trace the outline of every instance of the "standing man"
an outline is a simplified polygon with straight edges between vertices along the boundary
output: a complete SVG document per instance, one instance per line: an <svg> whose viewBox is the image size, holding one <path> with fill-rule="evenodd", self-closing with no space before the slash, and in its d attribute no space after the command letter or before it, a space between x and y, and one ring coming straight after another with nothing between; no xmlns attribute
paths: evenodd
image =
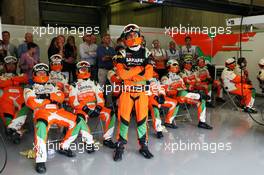
<svg viewBox="0 0 264 175"><path fill-rule="evenodd" d="M179 50L176 49L176 45L174 41L171 41L169 44L169 49L165 52L167 52L168 60L174 59L178 61L180 57L180 53Z"/></svg>
<svg viewBox="0 0 264 175"><path fill-rule="evenodd" d="M110 46L111 40L110 35L108 34L104 34L102 40L102 44L98 46L96 54L97 54L98 64L98 81L101 87L106 84L107 77L108 71L112 69L113 68L112 59L112 58L116 53L114 48Z"/></svg>
<svg viewBox="0 0 264 175"><path fill-rule="evenodd" d="M3 31L2 34L2 47L7 51L7 55L9 56L13 56L17 57L17 50L16 46L10 43L10 33L7 31Z"/></svg>
<svg viewBox="0 0 264 175"><path fill-rule="evenodd" d="M91 70L91 79L96 80L97 80L97 74L96 76L97 71L96 64L96 55L97 45L94 43L93 42L95 36L92 36L91 34L87 34L83 36L84 42L80 44L80 48L79 46L80 52L80 57L82 61L86 61L90 64Z"/></svg>
<svg viewBox="0 0 264 175"><path fill-rule="evenodd" d="M181 47L180 55L183 60L186 55L191 55L195 61L198 56L198 54L197 47L192 45L191 42L191 38L190 36L186 36L185 41L185 45Z"/></svg>
<svg viewBox="0 0 264 175"><path fill-rule="evenodd" d="M22 54L28 51L29 50L28 47L28 43L33 43L33 37L32 33L27 32L26 34L25 32L25 41L21 44L18 46L18 58L21 58ZM36 50L34 55L34 59L37 60L40 58L40 51L38 46L36 46Z"/></svg>
<svg viewBox="0 0 264 175"><path fill-rule="evenodd" d="M156 65L157 72L161 77L166 74L167 70L166 69L166 64L168 57L167 59L167 54L165 50L162 48L161 48L159 40L154 40L152 43L152 47L151 52L153 56L155 63L155 67Z"/></svg>
<svg viewBox="0 0 264 175"><path fill-rule="evenodd" d="M127 142L128 130L131 117L132 109L135 109L135 116L137 124L138 142L140 146L139 153L146 158L149 159L153 157L152 153L149 151L148 146L147 120L148 112L148 96L146 92L147 82L152 78L153 74L153 67L151 63L150 64L152 58L151 53L146 49L141 47L142 41L140 30L138 26L134 24L130 24L125 26L123 31L124 41L127 48L118 52L117 56L116 72L123 82L124 87L121 94L119 99L118 112L118 135L116 149L114 155L114 161L122 160L122 156L124 151L124 146Z"/></svg>

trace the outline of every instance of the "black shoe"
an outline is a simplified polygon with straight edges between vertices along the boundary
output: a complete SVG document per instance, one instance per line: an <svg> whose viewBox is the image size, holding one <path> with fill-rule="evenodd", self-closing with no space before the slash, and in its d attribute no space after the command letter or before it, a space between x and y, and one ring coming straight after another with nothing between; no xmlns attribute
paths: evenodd
<svg viewBox="0 0 264 175"><path fill-rule="evenodd" d="M163 137L164 137L162 131L158 131L160 132L157 132L157 138L159 138L159 139Z"/></svg>
<svg viewBox="0 0 264 175"><path fill-rule="evenodd" d="M21 140L21 137L19 133L15 132L14 131L11 137L13 143L15 144L19 144Z"/></svg>
<svg viewBox="0 0 264 175"><path fill-rule="evenodd" d="M201 122L201 120L198 124L198 126L199 128L208 129L210 130L214 128L212 127L206 123L205 122Z"/></svg>
<svg viewBox="0 0 264 175"><path fill-rule="evenodd" d="M213 108L215 108L214 104L211 102L206 102L206 107Z"/></svg>
<svg viewBox="0 0 264 175"><path fill-rule="evenodd" d="M35 169L38 173L42 174L46 172L46 167L44 162L40 162L42 163L36 163Z"/></svg>
<svg viewBox="0 0 264 175"><path fill-rule="evenodd" d="M151 153L146 145L145 145L141 147L139 151L139 153L145 157L147 159L152 159L150 158L154 157L152 153Z"/></svg>
<svg viewBox="0 0 264 175"><path fill-rule="evenodd" d="M67 150L65 149L59 149L57 152L60 154L66 155L68 157L75 157L76 155L72 150L68 149Z"/></svg>
<svg viewBox="0 0 264 175"><path fill-rule="evenodd" d="M104 144L107 148L108 147L112 149L116 148L116 144L111 140L113 139L108 139L103 141L103 146Z"/></svg>
<svg viewBox="0 0 264 175"><path fill-rule="evenodd" d="M164 123L165 126L169 128L175 129L179 128L175 125L177 124L171 123Z"/></svg>
<svg viewBox="0 0 264 175"><path fill-rule="evenodd" d="M121 161L122 160L122 156L124 152L124 145L122 143L118 142L116 146L116 148L114 152L113 159L115 161Z"/></svg>
<svg viewBox="0 0 264 175"><path fill-rule="evenodd" d="M216 101L220 103L225 103L226 102L223 98L218 97L217 96Z"/></svg>
<svg viewBox="0 0 264 175"><path fill-rule="evenodd" d="M254 113L255 114L259 112L253 108L246 107L246 109L245 107L243 111L249 113Z"/></svg>
<svg viewBox="0 0 264 175"><path fill-rule="evenodd" d="M87 153L90 154L95 152L94 144L86 144L85 146L87 147L85 148Z"/></svg>
<svg viewBox="0 0 264 175"><path fill-rule="evenodd" d="M7 139L12 140L12 136L15 131L15 130L11 128L7 128L6 127L5 132Z"/></svg>

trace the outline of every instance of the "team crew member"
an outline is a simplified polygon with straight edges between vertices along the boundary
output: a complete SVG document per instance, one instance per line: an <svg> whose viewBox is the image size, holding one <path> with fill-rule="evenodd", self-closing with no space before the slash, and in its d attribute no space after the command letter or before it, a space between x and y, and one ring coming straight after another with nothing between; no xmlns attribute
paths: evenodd
<svg viewBox="0 0 264 175"><path fill-rule="evenodd" d="M161 84L159 80L159 75L154 71L153 77L150 81L150 90L151 94L149 98L149 108L151 112L151 115L153 123L153 127L156 132L157 136L157 138L161 138L163 137L161 121L159 108L160 109L162 107L167 108L169 109L167 114L165 118L165 123L163 124L167 127L176 129L176 125L173 125L174 119L176 117L177 109L177 100L167 97L166 94L165 90Z"/></svg>
<svg viewBox="0 0 264 175"><path fill-rule="evenodd" d="M148 81L152 78L153 74L153 67L150 62L152 58L151 53L146 49L141 47L142 39L139 27L134 24L130 24L125 26L123 31L124 41L127 48L118 52L117 56L116 74L122 79L124 87L125 87L121 94L119 99L118 114L118 136L118 140L117 147L114 154L114 160L117 161L122 159L123 152L124 150L124 146L127 142L127 138L132 109L135 108L135 114L137 125L138 140L140 147L139 153L148 159L154 157L148 148L147 118L148 112L148 97L145 91L146 86Z"/></svg>
<svg viewBox="0 0 264 175"><path fill-rule="evenodd" d="M264 58L262 58L259 62L259 68L260 68L259 72L257 76L257 78L259 82L259 86L262 90L262 93L264 93Z"/></svg>
<svg viewBox="0 0 264 175"><path fill-rule="evenodd" d="M65 155L69 157L74 157L75 155L70 149L70 144L75 140L78 135L73 133L77 120L76 116L71 113L66 111L62 108L60 106L64 99L64 94L58 88L58 87L48 82L49 78L49 66L43 63L38 63L33 68L33 80L34 84L30 87L24 89L24 96L26 105L31 108L34 112L34 122L35 126L34 143L34 147L36 154L36 166L35 168L38 173L42 173L46 172L46 168L45 163L47 161L47 157L46 142L48 134L49 129L52 124L56 124L67 128L67 131L63 140L60 144L60 148L58 152Z"/></svg>
<svg viewBox="0 0 264 175"><path fill-rule="evenodd" d="M50 69L51 69L49 77L49 82L54 84L54 85L58 86L58 87L64 94L65 98L65 102L68 102L69 98L69 87L70 87L68 83L69 81L68 77L67 77L61 72L63 67L62 60L62 59L61 55L57 54L53 55L52 55L50 59Z"/></svg>
<svg viewBox="0 0 264 175"><path fill-rule="evenodd" d="M201 128L208 129L212 129L212 127L206 123L206 109L205 100L202 99L200 94L186 91L186 89L187 89L183 80L179 74L180 70L178 62L175 60L172 60L168 61L167 65L169 72L167 76L162 77L161 82L165 85L166 93L169 96L177 100L178 103L183 103L194 104L197 106L198 110L198 121L199 119L198 127ZM172 125L175 123L171 123Z"/></svg>
<svg viewBox="0 0 264 175"><path fill-rule="evenodd" d="M201 90L205 91L206 95L207 95L211 98L207 101L210 102L211 102L212 92L212 88L216 88L217 90L217 95L216 100L220 102L224 102L223 98L223 90L221 86L220 81L212 79L207 68L204 57L199 57L197 61L198 61L195 71L196 77L200 80L195 84L194 89L197 90Z"/></svg>
<svg viewBox="0 0 264 175"><path fill-rule="evenodd" d="M225 65L226 67L223 71L221 77L224 84L224 88L232 94L242 96L242 99L241 104L244 105L244 112L257 113L257 112L253 107L255 99L255 89L251 86L253 85L246 84L246 79L243 75L242 77L238 75L235 74L234 70L236 66L236 61L234 58L230 58L225 61Z"/></svg>
<svg viewBox="0 0 264 175"><path fill-rule="evenodd" d="M76 115L82 118L83 121L87 121L88 117L94 118L95 117L100 117L101 120L105 121L104 135L104 139L103 144L108 147L115 148L115 143L113 143L112 139L114 131L115 121L116 117L113 111L109 109L104 106L105 102L104 100L102 91L100 90L100 86L90 79L91 74L90 69L90 64L86 61L82 61L77 64L77 82L72 85L70 89L70 103L73 107ZM89 143L93 145L93 137L89 132L88 127L82 126L81 132L84 130L89 136Z"/></svg>
<svg viewBox="0 0 264 175"><path fill-rule="evenodd" d="M21 140L22 133L21 129L25 122L27 114L29 110L25 105L24 101L23 92L23 85L28 84L28 78L26 74L16 74L17 64L17 58L12 56L8 56L4 58L4 65L5 73L0 76L0 86L1 90L0 99L0 112L3 120L6 127L6 134L8 138L9 138L16 144L20 143L20 138Z"/></svg>

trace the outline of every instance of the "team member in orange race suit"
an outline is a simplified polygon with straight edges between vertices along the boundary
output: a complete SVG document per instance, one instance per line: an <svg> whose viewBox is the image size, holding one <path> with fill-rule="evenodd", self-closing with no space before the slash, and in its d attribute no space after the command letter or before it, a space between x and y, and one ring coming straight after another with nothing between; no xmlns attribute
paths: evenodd
<svg viewBox="0 0 264 175"><path fill-rule="evenodd" d="M116 150L115 150L113 159L116 161L122 160L122 156L124 151L124 146L127 142L128 130L131 117L132 110L135 109L135 116L137 124L137 128L138 140L140 146L139 153L148 159L153 157L152 153L149 151L148 146L147 118L148 114L148 94L146 93L148 81L152 78L153 74L153 67L151 61L152 57L150 52L146 49L141 47L142 39L139 27L134 24L130 24L125 26L123 31L124 41L127 48L119 51L115 58L117 58L116 71L117 75L122 79L123 85L122 92L119 99L118 112L118 121L117 138L118 140Z"/></svg>
<svg viewBox="0 0 264 175"><path fill-rule="evenodd" d="M197 90L202 90L211 98L207 101L210 102L211 102L212 92L212 88L216 88L217 90L217 95L216 100L220 102L224 102L223 98L223 90L221 86L221 84L219 80L213 80L210 75L208 70L206 64L204 57L200 56L202 57L198 57L197 61L198 61L195 71L196 77L200 80L194 85L194 89Z"/></svg>
<svg viewBox="0 0 264 175"><path fill-rule="evenodd" d="M98 117L105 122L104 135L104 139L103 144L110 148L115 148L115 143L113 143L112 138L114 133L114 129L116 117L113 111L109 109L104 106L105 102L103 97L103 93L101 90L100 86L90 79L91 74L90 69L90 64L86 61L81 61L77 63L77 82L73 84L70 88L70 97L69 101L71 105L74 109L74 113L79 117L83 118L83 121L87 121L88 117L93 118ZM93 144L93 136L89 133L88 126L81 128L81 133L84 129L89 135L89 142Z"/></svg>
<svg viewBox="0 0 264 175"><path fill-rule="evenodd" d="M198 125L199 128L208 129L212 129L212 127L206 123L206 107L205 103L206 103L204 99L202 99L200 94L186 91L187 89L183 79L182 78L179 74L180 71L179 64L176 60L169 60L167 63L168 71L169 71L167 75L168 76L164 76L161 78L161 82L164 86L165 84L166 94L170 97L176 99L179 104L183 103L192 104L197 106L197 114L199 122ZM177 115L179 105L178 107L177 105L176 114ZM170 123L173 125L176 123Z"/></svg>
<svg viewBox="0 0 264 175"><path fill-rule="evenodd" d="M34 147L36 154L36 165L35 169L38 173L42 173L46 172L46 168L45 163L47 159L46 141L49 129L52 124L56 124L68 128L64 138L60 145L58 152L65 155L69 157L74 157L75 155L70 148L70 144L77 138L78 134L74 134L73 130L74 130L76 125L76 121L79 122L74 114L64 110L63 108L60 108L60 104L64 101L64 94L58 88L58 87L48 82L49 78L49 66L43 63L38 63L33 68L33 80L34 84L30 87L24 88L24 96L26 105L31 108L34 112L34 122L35 126L34 143Z"/></svg>
<svg viewBox="0 0 264 175"><path fill-rule="evenodd" d="M169 109L167 114L165 118L165 123L163 124L167 127L172 128L177 128L176 125L171 124L176 116L177 110L177 100L175 99L169 98L166 94L165 89L159 80L159 75L154 71L153 77L150 81L150 90L151 94L149 98L149 110L150 110L153 123L153 127L156 132L157 136L157 138L162 138L163 136L161 123L162 123L160 116L160 111L158 110L162 107L167 108Z"/></svg>
<svg viewBox="0 0 264 175"><path fill-rule="evenodd" d="M8 56L4 58L4 67L5 73L0 76L0 86L2 93L0 99L0 110L2 118L6 127L6 134L8 138L9 138L16 144L20 143L20 140L23 133L21 129L25 122L29 109L25 106L23 94L23 85L28 84L28 78L26 74L16 74L17 64L17 58L12 56Z"/></svg>
<svg viewBox="0 0 264 175"><path fill-rule="evenodd" d="M254 88L250 85L246 83L246 79L243 75L242 77L234 73L236 72L234 72L236 65L236 61L234 58L230 58L225 61L225 67L226 67L223 71L221 77L224 84L224 87L229 93L237 95L242 96L242 99L241 104L244 105L244 112L255 113L257 113L257 111L253 108L255 99L255 94L256 92Z"/></svg>
<svg viewBox="0 0 264 175"><path fill-rule="evenodd" d="M50 56L50 69L51 69L50 73L49 82L55 84L64 94L65 98L65 102L68 103L69 97L69 87L70 87L68 83L68 77L67 77L61 72L63 67L62 60L62 59L61 55L57 54Z"/></svg>

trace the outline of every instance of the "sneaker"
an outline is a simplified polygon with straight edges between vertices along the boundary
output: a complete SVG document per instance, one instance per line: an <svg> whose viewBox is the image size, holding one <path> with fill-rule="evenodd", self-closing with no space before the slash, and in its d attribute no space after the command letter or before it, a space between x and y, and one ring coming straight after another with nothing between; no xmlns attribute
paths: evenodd
<svg viewBox="0 0 264 175"><path fill-rule="evenodd" d="M201 122L201 120L198 124L198 126L199 128L208 129L210 130L214 128L212 127L206 123L205 122Z"/></svg>

